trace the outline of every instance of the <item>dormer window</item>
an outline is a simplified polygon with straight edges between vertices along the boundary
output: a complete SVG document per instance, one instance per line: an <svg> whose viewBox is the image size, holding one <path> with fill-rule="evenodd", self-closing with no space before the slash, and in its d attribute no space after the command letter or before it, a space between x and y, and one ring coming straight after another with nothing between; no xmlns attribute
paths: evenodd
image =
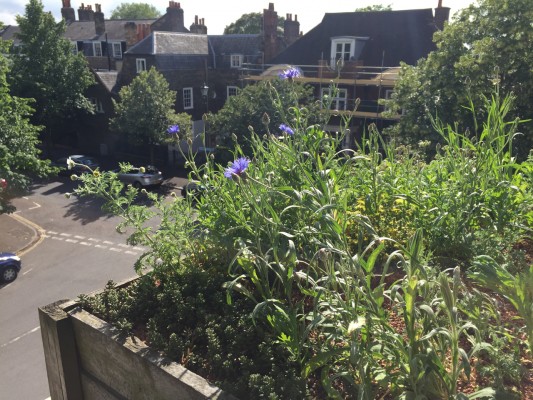
<svg viewBox="0 0 533 400"><path fill-rule="evenodd" d="M243 55L241 54L231 54L230 62L231 68L240 68L242 65L243 59Z"/></svg>
<svg viewBox="0 0 533 400"><path fill-rule="evenodd" d="M336 69L338 60L342 59L343 61L356 60L358 59L366 42L369 38L367 37L361 37L346 36L342 37L335 37L331 38L331 60L330 65L332 69Z"/></svg>

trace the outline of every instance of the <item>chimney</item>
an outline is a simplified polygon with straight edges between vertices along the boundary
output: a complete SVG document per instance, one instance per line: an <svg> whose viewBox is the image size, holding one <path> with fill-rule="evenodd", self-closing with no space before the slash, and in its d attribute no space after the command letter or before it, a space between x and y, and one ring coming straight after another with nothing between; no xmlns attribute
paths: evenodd
<svg viewBox="0 0 533 400"><path fill-rule="evenodd" d="M437 8L435 8L434 19L435 26L440 30L443 30L444 28L445 23L449 21L450 8L448 7L442 7L442 0L439 0Z"/></svg>
<svg viewBox="0 0 533 400"><path fill-rule="evenodd" d="M95 4L94 20L95 24L95 31L98 36L102 35L106 32L104 15L101 10L101 5L99 4Z"/></svg>
<svg viewBox="0 0 533 400"><path fill-rule="evenodd" d="M184 12L179 3L174 1L169 1L169 6L167 9L168 27L168 31L175 32L185 32L184 21Z"/></svg>
<svg viewBox="0 0 533 400"><path fill-rule="evenodd" d="M265 62L268 63L278 52L277 28L278 18L277 13L274 9L274 3L269 3L269 8L263 10L263 34L264 56Z"/></svg>
<svg viewBox="0 0 533 400"><path fill-rule="evenodd" d="M135 22L131 21L129 22L128 22L124 25L125 33L126 44L127 48L131 47L132 46L136 43L137 43L137 25Z"/></svg>
<svg viewBox="0 0 533 400"><path fill-rule="evenodd" d="M78 10L78 17L79 21L94 21L94 11L92 10L92 6L90 5L85 6L83 2Z"/></svg>
<svg viewBox="0 0 533 400"><path fill-rule="evenodd" d="M204 19L199 19L198 16L195 16L195 22L191 25L189 29L191 33L202 34L207 34L207 28L204 23Z"/></svg>
<svg viewBox="0 0 533 400"><path fill-rule="evenodd" d="M300 25L297 19L297 15L294 16L294 21L292 18L292 14L286 14L286 18L284 22L284 36L285 42L287 46L291 44L299 38L300 29Z"/></svg>
<svg viewBox="0 0 533 400"><path fill-rule="evenodd" d="M74 8L71 7L70 0L62 0L62 4L63 6L61 10L61 13L62 17L67 23L68 24L74 21L75 21L75 12Z"/></svg>

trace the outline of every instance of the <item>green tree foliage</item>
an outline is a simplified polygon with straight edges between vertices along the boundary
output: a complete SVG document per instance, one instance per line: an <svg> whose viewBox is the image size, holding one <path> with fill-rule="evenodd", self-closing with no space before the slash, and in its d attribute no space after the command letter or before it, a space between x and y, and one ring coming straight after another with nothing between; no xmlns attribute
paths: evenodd
<svg viewBox="0 0 533 400"><path fill-rule="evenodd" d="M263 17L263 13L248 13L242 15L239 19L227 26L224 31L224 34L258 34L262 31ZM283 35L285 17L279 17L278 20L278 34Z"/></svg>
<svg viewBox="0 0 533 400"><path fill-rule="evenodd" d="M176 92L170 90L168 82L153 66L149 71L143 71L129 85L122 88L119 93L120 101L114 101L116 116L109 122L112 129L126 136L128 142L133 145L150 147L151 162L153 163L153 146L165 142L168 136L167 131L170 125L180 123L180 135L186 134L187 129L190 129L184 118L183 114L175 114L174 107Z"/></svg>
<svg viewBox="0 0 533 400"><path fill-rule="evenodd" d="M31 105L32 100L11 96L6 78L10 65L5 55L8 49L9 43L0 39L0 165L0 179L4 179L7 187L0 186L0 214L13 211L14 207L10 204L10 198L14 195L28 189L32 176L44 176L49 172L48 161L39 160L38 135L41 128L31 124L29 119L33 112Z"/></svg>
<svg viewBox="0 0 533 400"><path fill-rule="evenodd" d="M397 128L401 135L408 135L413 140L426 139L438 140L431 120L436 116L446 124L453 125L456 121L460 131L468 130L477 134L482 128L481 124L476 125L469 110L471 100L478 113L478 121L486 114L483 98L490 95L496 84L502 96L513 93L516 98L515 105L510 114L512 118L531 119L533 115L531 105L533 101L533 48L531 44L533 40L533 2L526 0L482 0L476 5L472 5L460 11L443 31L437 32L434 37L438 49L414 66L402 65L401 78L395 89L395 106L404 110L405 114ZM531 147L533 126L531 122L522 125L523 135L517 143L523 157Z"/></svg>
<svg viewBox="0 0 533 400"><path fill-rule="evenodd" d="M208 125L208 134L217 136L217 142L223 146L233 147L231 136L236 136L240 145L246 150L248 146L248 142L251 135L250 128L259 134L273 133L277 135L281 133L278 127L282 124L286 124L294 128L296 123L298 111L293 104L307 104L307 109L303 118L310 124L319 123L322 115L318 106L313 103L312 88L299 83L278 79L270 81L264 81L254 85L250 85L241 90L237 95L229 98L222 109L215 115L210 117Z"/></svg>
<svg viewBox="0 0 533 400"><path fill-rule="evenodd" d="M110 19L115 20L142 19L154 19L160 17L161 13L157 9L156 7L150 4L146 3L122 3L115 8L112 12Z"/></svg>
<svg viewBox="0 0 533 400"><path fill-rule="evenodd" d="M64 35L66 26L64 21L56 23L52 15L43 11L43 3L39 0L29 0L25 10L25 16L17 16L17 20L20 30L18 37L21 41L20 47L15 49L12 56L13 64L9 77L12 84L12 93L20 97L35 99L35 112L33 120L36 124L43 125L50 131L52 127L57 125L66 118L81 110L90 111L94 109L84 94L85 90L94 83L94 78L89 69L86 60L82 54L74 55L72 51L72 43Z"/></svg>
<svg viewBox="0 0 533 400"><path fill-rule="evenodd" d="M389 5L375 4L376 5L371 5L364 7L355 9L356 12L361 12L380 11L392 11L392 7L389 3Z"/></svg>

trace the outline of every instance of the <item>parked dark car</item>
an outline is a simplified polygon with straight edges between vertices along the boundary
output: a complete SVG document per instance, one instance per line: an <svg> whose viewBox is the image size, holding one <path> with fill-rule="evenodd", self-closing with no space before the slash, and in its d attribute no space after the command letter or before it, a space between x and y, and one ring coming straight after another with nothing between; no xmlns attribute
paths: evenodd
<svg viewBox="0 0 533 400"><path fill-rule="evenodd" d="M79 174L86 173L99 168L99 162L94 158L89 156L83 155L72 155L63 157L51 163L51 165L60 169L59 175L66 175ZM75 164L69 171L67 161L70 157Z"/></svg>
<svg viewBox="0 0 533 400"><path fill-rule="evenodd" d="M199 182L193 181L189 181L186 185L182 187L181 192L182 196L185 198L188 196L194 196L193 200L196 200L206 192L207 190L212 189L212 187L204 185Z"/></svg>
<svg viewBox="0 0 533 400"><path fill-rule="evenodd" d="M142 170L139 168L135 168L127 172L120 172L120 170L114 170L117 174L118 179L122 182L126 184L130 184L137 188L156 186L160 186L164 180L162 173L156 167L149 165Z"/></svg>
<svg viewBox="0 0 533 400"><path fill-rule="evenodd" d="M11 282L15 280L21 268L21 259L16 254L7 252L2 252L0 255L0 280L7 283Z"/></svg>

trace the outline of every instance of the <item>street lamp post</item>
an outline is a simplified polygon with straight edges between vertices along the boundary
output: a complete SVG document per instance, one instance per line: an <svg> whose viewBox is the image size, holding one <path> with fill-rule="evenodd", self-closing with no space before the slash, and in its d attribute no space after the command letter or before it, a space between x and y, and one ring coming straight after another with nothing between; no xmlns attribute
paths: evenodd
<svg viewBox="0 0 533 400"><path fill-rule="evenodd" d="M209 88L205 82L201 88L201 93L206 105L206 111L202 119L203 119L204 125L204 151L206 151L206 148L208 144L207 131L206 127L207 121L207 115L209 112ZM207 152L205 155L206 155L207 158Z"/></svg>
<svg viewBox="0 0 533 400"><path fill-rule="evenodd" d="M205 82L204 84L201 88L201 93L204 99L205 99L206 107L206 113L210 112L209 111L209 106L208 102L209 100L208 95L209 87L208 87Z"/></svg>

